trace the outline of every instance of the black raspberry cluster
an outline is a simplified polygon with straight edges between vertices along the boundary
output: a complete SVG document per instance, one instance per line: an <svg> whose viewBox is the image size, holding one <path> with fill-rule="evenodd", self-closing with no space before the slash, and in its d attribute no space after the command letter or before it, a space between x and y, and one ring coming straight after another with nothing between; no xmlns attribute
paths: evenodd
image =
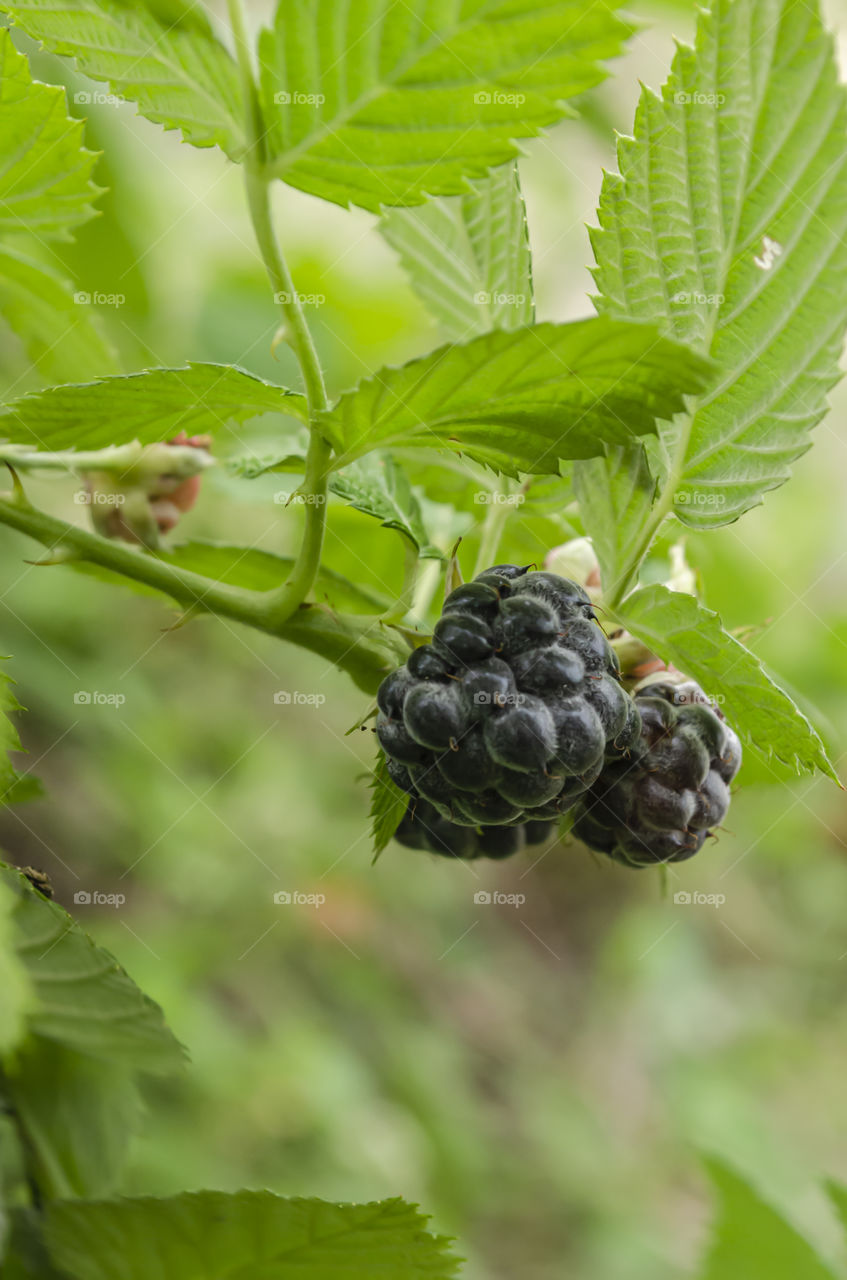
<svg viewBox="0 0 847 1280"><path fill-rule="evenodd" d="M598 778L607 762L625 758L642 729L636 707L621 686L617 656L593 616L591 600L580 586L556 575L500 564L455 589L447 598L431 643L415 650L404 665L386 678L378 693L377 733L394 782L410 796L409 810L396 835L402 843L457 857L503 857L550 834L550 824L574 807Z"/></svg>
<svg viewBox="0 0 847 1280"><path fill-rule="evenodd" d="M448 595L431 643L413 651L405 665L387 676L378 693L377 732L392 780L409 795L409 806L394 838L407 846L457 858L503 858L551 836L556 821L573 809L575 834L593 849L631 866L682 860L697 852L712 829L723 821L729 802L728 784L741 764L738 738L694 682L667 679L639 691L633 699L623 688L615 651L594 618L591 599L580 586L554 574L498 564Z"/></svg>
<svg viewBox="0 0 847 1280"><path fill-rule="evenodd" d="M659 863L684 861L697 853L712 830L723 822L730 803L729 785L741 764L741 747L737 736L695 682L658 680L637 691L634 698L642 729L626 760L608 764L588 791L576 817L572 832L591 848L625 864L638 867Z"/></svg>

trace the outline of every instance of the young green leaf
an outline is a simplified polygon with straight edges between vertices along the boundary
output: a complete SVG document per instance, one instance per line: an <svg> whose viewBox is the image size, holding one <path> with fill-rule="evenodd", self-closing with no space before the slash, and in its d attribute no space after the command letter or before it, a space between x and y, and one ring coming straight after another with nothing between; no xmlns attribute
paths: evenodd
<svg viewBox="0 0 847 1280"><path fill-rule="evenodd" d="M800 772L818 770L839 781L818 734L789 696L772 681L754 654L723 629L718 615L700 605L692 596L653 584L630 595L616 612L622 624L654 652L698 681L709 695L718 696L728 721L744 740L751 743L767 757L775 756Z"/></svg>
<svg viewBox="0 0 847 1280"><path fill-rule="evenodd" d="M585 91L603 77L602 61L617 55L632 28L616 16L617 0L543 0L477 0L472 4L431 4L426 0L355 0L340 6L333 0L288 0L278 5L273 29L262 33L259 44L263 109L269 128L267 140L271 171L289 184L345 206L351 202L378 213L381 205L416 205L430 195L451 195L467 190L467 178L479 177L517 155L514 139L533 136L567 114L563 100Z"/></svg>
<svg viewBox="0 0 847 1280"><path fill-rule="evenodd" d="M541 324L514 332L494 331L464 344L444 346L399 368L384 369L344 395L322 418L324 430L338 450L337 467L378 447L399 444L452 449L511 476L521 472L558 474L560 459L596 455L606 442L624 443L655 429L655 418L671 416L683 407L683 394L703 386L710 365L681 345L658 336L653 327L600 317L568 324Z"/></svg>
<svg viewBox="0 0 847 1280"><path fill-rule="evenodd" d="M424 525L419 503L412 489L406 473L389 454L372 454L367 457L349 464L332 475L329 485L331 492L343 499L356 509L381 521L383 526L397 530L412 542L423 558L443 559L443 552L431 545Z"/></svg>
<svg viewBox="0 0 847 1280"><path fill-rule="evenodd" d="M593 240L599 308L603 313L649 320L713 356L719 370L683 425L663 428L669 461L668 492L680 521L697 528L732 522L790 476L790 464L810 446L809 432L826 412L826 393L836 381L847 318L847 111L844 90L838 85L833 42L822 28L816 4L801 0L715 0L713 11L699 17L695 48L680 47L661 95L643 90L633 136L618 143L619 175L606 175Z"/></svg>
<svg viewBox="0 0 847 1280"><path fill-rule="evenodd" d="M131 1068L108 1063L34 1036L11 1062L0 1085L26 1137L26 1151L30 1170L45 1198L72 1196L98 1196L109 1193L115 1186L132 1133L137 1127L142 1106Z"/></svg>
<svg viewBox="0 0 847 1280"><path fill-rule="evenodd" d="M43 377L57 382L102 374L115 366L114 354L99 332L93 308L82 304L66 280L46 265L28 257L15 248L0 245L0 313L22 342L29 358L38 368Z"/></svg>
<svg viewBox="0 0 847 1280"><path fill-rule="evenodd" d="M0 115L4 124L0 136L0 233L28 231L49 238L69 240L69 229L94 216L93 200L100 192L90 179L97 156L82 146L83 123L68 117L65 89L33 81L26 58L15 49L9 30L0 29Z"/></svg>
<svg viewBox="0 0 847 1280"><path fill-rule="evenodd" d="M191 362L183 368L158 368L127 375L116 375L90 382L57 386L23 396L0 409L0 439L55 451L72 448L97 449L116 443L137 440L144 444L168 440L183 430L189 435L213 431L270 411L302 417L305 413L305 397L267 382L235 366Z"/></svg>
<svg viewBox="0 0 847 1280"><path fill-rule="evenodd" d="M447 1239L428 1233L425 1216L399 1198L366 1204L335 1204L316 1199L287 1199L266 1191L241 1191L231 1195L203 1190L158 1200L152 1197L99 1202L55 1202L47 1208L45 1235L52 1260L77 1280L184 1280L225 1280L236 1276L258 1278L297 1276L299 1280L446 1280L457 1274L458 1260L447 1251Z"/></svg>
<svg viewBox="0 0 847 1280"><path fill-rule="evenodd" d="M95 80L107 82L115 95L136 102L142 115L168 129L179 128L185 140L197 146L219 145L232 159L239 159L245 150L244 112L236 64L222 45L201 22L188 25L161 20L141 4L126 5L115 0L74 0L72 8L56 0L0 0L0 9L9 14L17 25L51 52L76 59L79 70Z"/></svg>
<svg viewBox="0 0 847 1280"><path fill-rule="evenodd" d="M370 809L371 831L374 853L374 861L383 852L393 836L408 807L410 797L397 787L388 772L386 756L380 751L371 780L371 804Z"/></svg>
<svg viewBox="0 0 847 1280"><path fill-rule="evenodd" d="M489 177L472 183L470 191L460 196L436 198L414 208L388 210L379 227L387 242L397 251L414 289L450 339L461 341L493 329L514 329L532 323L534 317L533 294L528 229L516 162L496 169Z"/></svg>
<svg viewBox="0 0 847 1280"><path fill-rule="evenodd" d="M718 1197L718 1215L712 1231L712 1238L696 1280L753 1280L764 1276L771 1280L836 1280L834 1273L824 1264L807 1241L777 1211L772 1208L737 1174L720 1161L711 1158L706 1165Z"/></svg>
<svg viewBox="0 0 847 1280"><path fill-rule="evenodd" d="M573 462L573 486L587 534L591 537L598 558L605 595L612 597L622 570L651 509L656 493L656 482L651 473L645 449L640 443L630 446L607 446L603 454L595 458Z"/></svg>
<svg viewBox="0 0 847 1280"><path fill-rule="evenodd" d="M184 1051L164 1022L160 1008L142 993L108 952L97 946L62 908L35 891L19 871L0 862L0 883L17 897L12 917L17 954L26 970L34 992L34 1002L28 1018L28 1028L34 1035L106 1061L154 1073L169 1072L183 1065Z"/></svg>

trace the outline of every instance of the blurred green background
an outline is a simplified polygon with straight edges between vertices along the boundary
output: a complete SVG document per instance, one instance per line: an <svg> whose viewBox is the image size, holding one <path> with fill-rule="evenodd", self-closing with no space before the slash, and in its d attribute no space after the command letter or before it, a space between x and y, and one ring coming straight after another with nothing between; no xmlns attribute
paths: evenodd
<svg viewBox="0 0 847 1280"><path fill-rule="evenodd" d="M725 833L661 887L657 876L602 864L572 842L501 865L454 866L393 846L371 866L363 779L374 753L370 732L344 736L369 703L323 661L224 622L205 620L174 630L167 606L53 567L30 567L39 549L3 529L0 533L0 645L25 707L20 731L49 798L1 815L0 842L14 861L48 871L65 906L82 890L125 894L125 907L78 908L82 921L160 1003L194 1059L185 1078L155 1085L123 1189L166 1193L185 1187L269 1186L278 1192L360 1200L403 1193L434 1213L437 1229L458 1235L470 1280L667 1280L685 1273L697 1253L711 1212L697 1152L718 1151L752 1177L829 1256L838 1256L838 1231L816 1180L823 1171L847 1178L843 1076L847 1045L847 818L841 794L827 781L795 780L768 762L747 761ZM123 369L195 359L234 361L281 382L297 378L284 346L270 354L276 320L244 211L239 174L216 153L192 150L122 107L76 106L99 150L103 213L63 255L81 290L125 297L96 311ZM847 723L847 436L843 387L792 482L733 527L687 539L688 558L702 576L704 597L730 627L755 626L754 649L820 718L843 776ZM639 78L658 88L672 53L672 36L691 37L692 8L634 6L644 28L575 121L530 144L520 169L528 206L540 318L567 319L590 312L587 238L604 166L614 165L614 129L629 131ZM280 188L276 223L302 292L326 296L309 311L334 392L375 367L423 352L439 340L370 219ZM201 501L178 532L286 551L297 541L298 513L273 504L280 477L253 485L220 472L206 477ZM399 586L398 543L359 513L332 508L326 562L385 591ZM519 513L507 529L500 555L540 560L562 531ZM5 396L38 384L14 339L3 331L0 371ZM71 480L28 485L33 499L68 518L83 519ZM86 84L57 61L37 55L37 74L76 92ZM521 907L477 905L474 893L495 887L526 898ZM678 889L725 896L722 906L674 904ZM275 904L275 892L323 894L321 907ZM123 696L122 706L74 703L79 689ZM274 703L278 689L314 695L311 702Z"/></svg>

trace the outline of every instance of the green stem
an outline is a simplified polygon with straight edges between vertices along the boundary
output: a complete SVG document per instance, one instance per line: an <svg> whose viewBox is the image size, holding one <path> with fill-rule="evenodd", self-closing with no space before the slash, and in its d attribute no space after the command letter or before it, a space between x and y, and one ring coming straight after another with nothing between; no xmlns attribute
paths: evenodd
<svg viewBox="0 0 847 1280"><path fill-rule="evenodd" d="M414 602L420 562L418 547L403 533L397 533L403 543L404 555L404 564L403 583L400 595L394 603L382 616L383 622L390 623L400 622L411 610Z"/></svg>
<svg viewBox="0 0 847 1280"><path fill-rule="evenodd" d="M61 550L71 553L71 557L86 561L161 591L186 608L218 614L263 629L262 593L220 584L191 571L183 570L121 542L109 540L43 512L17 498L10 498L0 495L0 522L34 539L52 551Z"/></svg>
<svg viewBox="0 0 847 1280"><path fill-rule="evenodd" d="M619 606L635 581L642 563L649 551L667 515L672 511L676 490L682 476L693 423L693 413L688 413L686 423L681 427L667 479L660 495L638 537L624 569L611 591L606 597L606 602L612 611Z"/></svg>
<svg viewBox="0 0 847 1280"><path fill-rule="evenodd" d="M187 446L160 444L142 445L137 440L125 444L92 451L69 451L46 452L30 450L28 446L0 444L0 462L10 462L18 471L57 470L76 474L90 472L116 473L125 486L162 475L178 475L185 478L213 465L213 460L206 450Z"/></svg>
<svg viewBox="0 0 847 1280"><path fill-rule="evenodd" d="M489 508L480 530L480 542L473 573L474 577L495 562L498 548L508 519L513 509L512 502L504 499L511 499L515 491L507 480L502 491L494 489L488 496L490 503Z"/></svg>
<svg viewBox="0 0 847 1280"><path fill-rule="evenodd" d="M120 542L105 539L34 508L18 495L0 495L0 522L32 538L52 551L64 551L69 558L88 562L164 593L191 613L207 613L228 618L317 653L349 673L360 688L372 694L382 678L408 655L408 645L400 632L373 615L345 615L321 605L303 606L287 618L279 620L273 607L273 592L262 592L222 584Z"/></svg>
<svg viewBox="0 0 847 1280"><path fill-rule="evenodd" d="M311 589L320 563L325 527L328 471L332 450L318 429L317 415L329 405L322 371L312 336L289 269L278 243L273 227L268 176L265 167L265 127L252 65L249 36L242 0L227 0L247 117L248 148L244 160L245 183L248 207L256 239L277 304L284 317L287 335L300 367L309 408L311 435L301 492L305 498L305 526L303 538L290 579L275 593L271 608L274 619L281 623L296 610Z"/></svg>

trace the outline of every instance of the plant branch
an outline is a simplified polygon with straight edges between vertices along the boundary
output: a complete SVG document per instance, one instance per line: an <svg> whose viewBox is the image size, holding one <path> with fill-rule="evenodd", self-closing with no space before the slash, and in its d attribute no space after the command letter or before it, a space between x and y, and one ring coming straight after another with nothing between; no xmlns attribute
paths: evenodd
<svg viewBox="0 0 847 1280"><path fill-rule="evenodd" d="M667 478L658 499L651 509L648 518L635 542L624 569L606 600L612 610L618 607L635 581L642 563L649 551L666 517L672 511L676 490L682 476L693 423L694 412L689 412L679 434Z"/></svg>
<svg viewBox="0 0 847 1280"><path fill-rule="evenodd" d="M309 408L310 441L301 491L306 499L306 510L304 536L289 580L275 595L272 608L276 621L281 623L295 611L306 597L314 581L320 562L325 527L328 468L332 451L317 427L317 415L328 406L326 389L318 355L289 269L278 243L273 227L268 176L265 167L265 126L252 65L250 43L242 0L227 0L247 116L248 149L244 159L245 183L248 207L255 236L276 301L283 314L287 337L298 360Z"/></svg>
<svg viewBox="0 0 847 1280"><path fill-rule="evenodd" d="M185 445L158 444L142 445L136 441L92 451L71 450L52 452L34 450L24 445L0 444L0 463L11 463L18 471L61 471L74 474L90 472L115 473L125 486L161 475L176 475L183 479L214 465L214 460L207 450Z"/></svg>
<svg viewBox="0 0 847 1280"><path fill-rule="evenodd" d="M0 522L34 539L52 551L64 551L74 558L88 562L163 592L184 607L222 615L253 626L261 626L261 593L218 583L192 571L180 569L125 543L107 539L41 511L19 498L0 495Z"/></svg>
<svg viewBox="0 0 847 1280"><path fill-rule="evenodd" d="M411 610L414 602L420 564L419 548L406 535L398 531L398 536L403 544L404 560L403 583L400 594L396 600L382 616L384 622L389 623L400 622Z"/></svg>
<svg viewBox="0 0 847 1280"><path fill-rule="evenodd" d="M495 559L497 552L507 521L513 509L513 503L516 492L513 485L506 479L503 489L494 489L487 496L490 505L480 529L480 542L472 577L488 568Z"/></svg>
<svg viewBox="0 0 847 1280"><path fill-rule="evenodd" d="M87 562L159 591L195 615L202 612L231 619L324 656L346 671L361 689L374 693L381 679L408 656L408 647L400 632L371 615L341 615L322 605L302 605L280 622L273 607L274 592L262 592L223 584L120 542L109 540L34 508L17 494L0 496L0 523L27 535L54 552L64 552L67 559Z"/></svg>

